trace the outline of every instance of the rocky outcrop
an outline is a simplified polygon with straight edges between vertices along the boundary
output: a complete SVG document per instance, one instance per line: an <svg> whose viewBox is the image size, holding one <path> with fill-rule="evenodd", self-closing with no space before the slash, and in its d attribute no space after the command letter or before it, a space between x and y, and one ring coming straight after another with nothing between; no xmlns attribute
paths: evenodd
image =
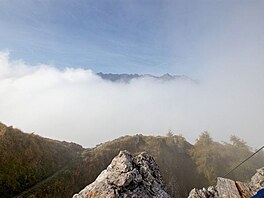
<svg viewBox="0 0 264 198"><path fill-rule="evenodd" d="M209 198L218 197L218 193L215 187L211 186L210 187L201 189L196 189L196 188L191 190L191 191L188 198Z"/></svg>
<svg viewBox="0 0 264 198"><path fill-rule="evenodd" d="M95 181L86 187L81 191L73 196L73 198L98 198L102 197L107 198L169 198L171 197L166 193L164 189L164 185L162 179L158 166L152 157L146 153L142 153L135 157L134 157L127 151L121 151L112 161L110 165L99 175Z"/></svg>
<svg viewBox="0 0 264 198"><path fill-rule="evenodd" d="M257 170L256 174L251 178L251 182L249 184L254 191L257 191L264 188L264 167L261 167L263 168Z"/></svg>
<svg viewBox="0 0 264 198"><path fill-rule="evenodd" d="M216 187L212 187L212 186L207 189L206 188L200 189L193 189L190 193L188 198L223 198L227 197L232 198L249 198L256 194L260 189L264 189L264 167L261 167L263 168L257 170L256 174L252 177L250 182L249 183L245 183L224 178L217 178L217 183Z"/></svg>

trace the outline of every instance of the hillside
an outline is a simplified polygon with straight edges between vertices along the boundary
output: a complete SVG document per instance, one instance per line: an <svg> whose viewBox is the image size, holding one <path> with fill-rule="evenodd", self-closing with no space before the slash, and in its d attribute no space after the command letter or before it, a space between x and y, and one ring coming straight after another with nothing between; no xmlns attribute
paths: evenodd
<svg viewBox="0 0 264 198"><path fill-rule="evenodd" d="M178 144L166 137L157 137L137 135L135 136L126 136L99 145L92 149L87 149L82 153L81 158L77 159L71 167L55 178L24 196L26 197L33 194L37 197L67 197L79 191L88 184L94 181L103 169L104 170L114 157L118 154L120 150L128 150L134 154L140 154L143 150L152 155L160 167L161 172L169 193L173 195L180 195L180 197L185 197L193 186L198 186L200 187L207 182L201 182L202 175L199 175L195 168L195 164L188 154L188 149L193 146L184 141Z"/></svg>
<svg viewBox="0 0 264 198"><path fill-rule="evenodd" d="M19 130L12 127L8 127L0 123L0 197L8 198L18 194L28 188L43 180L62 168L67 164L76 158L78 152L83 150L81 146L72 143L61 142L41 137L37 135L23 133Z"/></svg>
<svg viewBox="0 0 264 198"><path fill-rule="evenodd" d="M80 146L75 144L51 140L37 135L24 133L19 130L1 124L0 137L1 144L0 151L0 181L1 190L0 197L11 197L14 195L20 195L17 197L70 197L81 190L88 184L92 183L101 172L121 150L128 150L132 155L137 155L142 152L146 152L153 156L159 167L168 193L173 197L187 197L190 190L195 187L198 188L205 186L212 185L216 175L222 174L246 155L253 152L239 139L233 139L234 143L224 143L222 144L212 141L207 133L202 134L194 145L187 142L184 137L171 134L167 136L145 136L141 135L129 136L124 136L112 141L100 144L93 148L84 149ZM245 168L241 169L244 179L262 165L264 161L263 153L259 153L252 162L247 164ZM235 173L232 177L238 177Z"/></svg>

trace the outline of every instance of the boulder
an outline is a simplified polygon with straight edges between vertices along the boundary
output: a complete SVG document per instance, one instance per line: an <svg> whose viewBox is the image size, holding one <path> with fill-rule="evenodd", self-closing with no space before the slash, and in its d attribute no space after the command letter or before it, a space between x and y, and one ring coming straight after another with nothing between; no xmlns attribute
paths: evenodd
<svg viewBox="0 0 264 198"><path fill-rule="evenodd" d="M195 188L191 190L191 191L188 198L211 198L218 197L218 193L215 187L211 186L209 187L206 189L207 188L197 189Z"/></svg>

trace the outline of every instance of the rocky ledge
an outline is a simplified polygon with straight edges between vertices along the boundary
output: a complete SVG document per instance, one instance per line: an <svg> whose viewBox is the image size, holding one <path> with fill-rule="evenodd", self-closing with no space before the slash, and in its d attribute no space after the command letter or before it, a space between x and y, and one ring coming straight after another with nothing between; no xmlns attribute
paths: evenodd
<svg viewBox="0 0 264 198"><path fill-rule="evenodd" d="M259 190L264 189L264 167L261 167L263 168L257 170L256 174L252 177L250 182L249 183L245 183L224 178L217 178L217 183L216 187L212 187L200 189L193 189L190 193L188 198L241 198L249 198L255 195L256 195Z"/></svg>
<svg viewBox="0 0 264 198"><path fill-rule="evenodd" d="M121 151L112 161L110 165L100 174L94 182L87 186L81 191L73 196L73 198L99 198L101 197L108 198L170 198L164 189L164 185L158 166L152 157L146 153L142 153L137 156L133 157L128 151Z"/></svg>

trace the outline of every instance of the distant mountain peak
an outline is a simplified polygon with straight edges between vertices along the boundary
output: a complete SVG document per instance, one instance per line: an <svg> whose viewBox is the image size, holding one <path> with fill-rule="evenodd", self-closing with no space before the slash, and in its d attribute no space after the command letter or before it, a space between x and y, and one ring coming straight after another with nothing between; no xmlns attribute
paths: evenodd
<svg viewBox="0 0 264 198"><path fill-rule="evenodd" d="M184 80L188 80L192 81L191 79L184 75L172 75L168 73L164 74L165 75L158 76L150 74L129 74L123 73L121 74L105 73L100 72L96 74L104 80L106 80L114 82L118 82L129 83L131 80L136 79L141 79L148 78L157 80L162 81L167 81Z"/></svg>

